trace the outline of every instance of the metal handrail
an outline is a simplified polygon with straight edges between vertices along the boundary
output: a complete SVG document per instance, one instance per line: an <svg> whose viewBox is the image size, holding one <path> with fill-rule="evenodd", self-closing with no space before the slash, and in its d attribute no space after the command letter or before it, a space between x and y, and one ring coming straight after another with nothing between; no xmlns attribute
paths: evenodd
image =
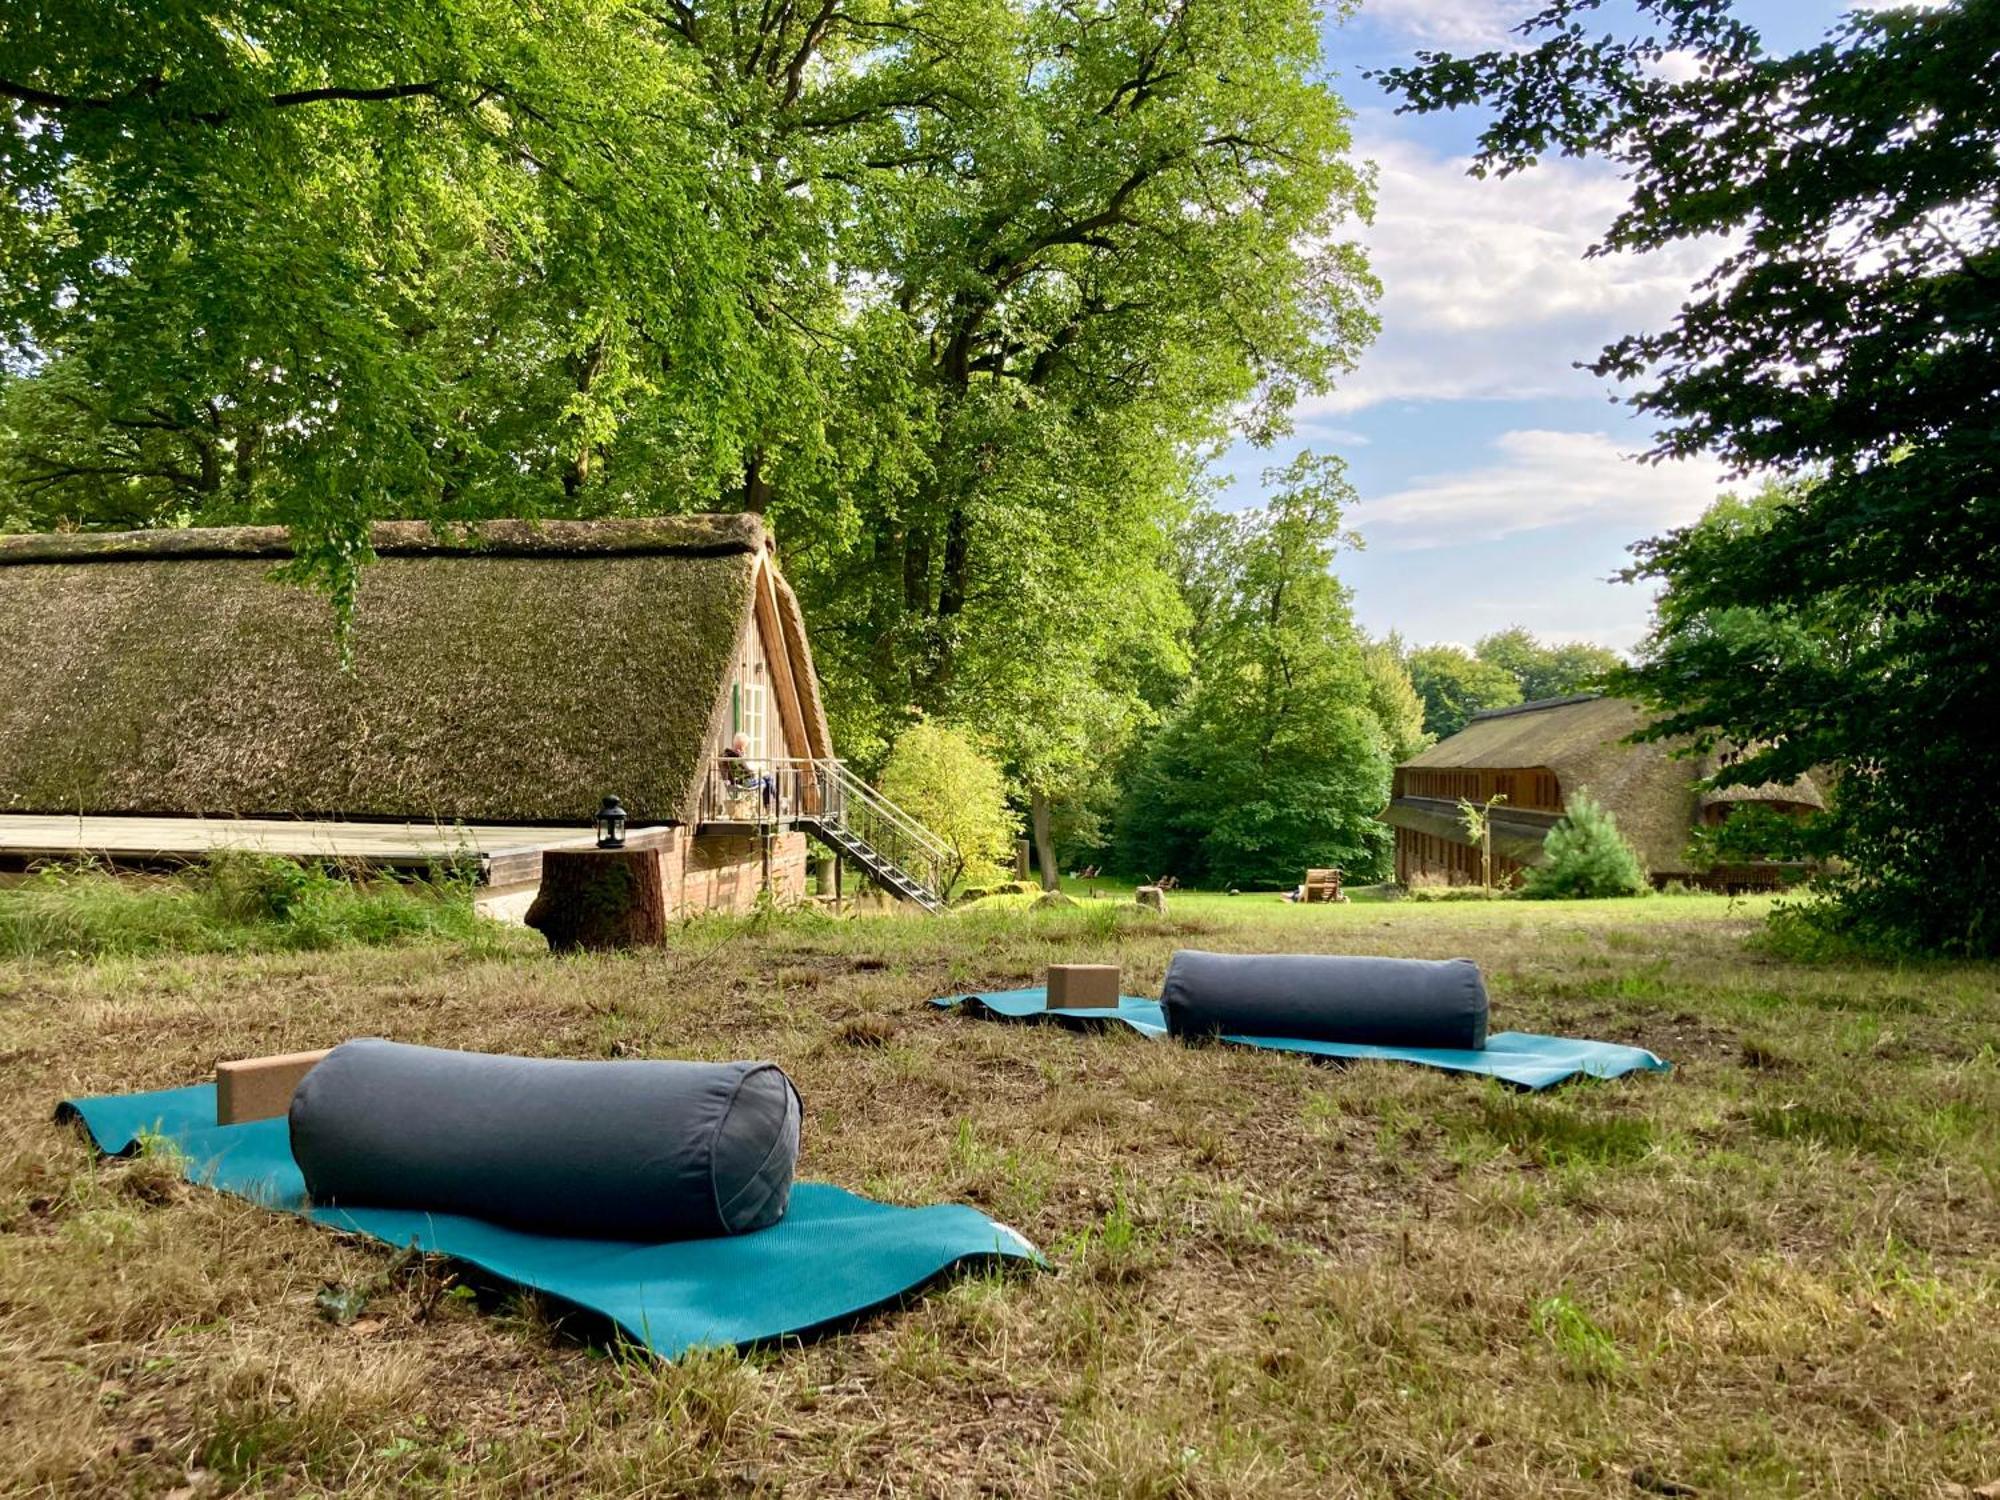
<svg viewBox="0 0 2000 1500"><path fill-rule="evenodd" d="M801 821L849 836L864 844L935 902L942 902L954 860L950 846L836 759L716 757L708 763L701 795L699 822L777 826Z"/></svg>
<svg viewBox="0 0 2000 1500"><path fill-rule="evenodd" d="M870 810L896 827L899 832L934 859L947 862L952 856L949 847L926 827L852 772L841 761L824 761L817 764L832 771L834 783L844 793L857 794Z"/></svg>

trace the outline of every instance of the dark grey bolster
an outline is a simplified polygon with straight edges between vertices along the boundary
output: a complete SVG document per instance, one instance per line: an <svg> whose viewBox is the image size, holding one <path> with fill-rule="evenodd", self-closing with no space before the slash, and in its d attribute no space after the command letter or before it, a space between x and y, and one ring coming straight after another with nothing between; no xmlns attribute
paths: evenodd
<svg viewBox="0 0 2000 1500"><path fill-rule="evenodd" d="M471 1216L543 1233L652 1241L733 1234L773 1225L786 1211L799 1146L802 1104L784 1071L769 1062L571 1061L477 1054L366 1039L340 1045L308 1073L293 1097L289 1118L292 1150L315 1204L349 1207L397 1207Z"/></svg>
<svg viewBox="0 0 2000 1500"><path fill-rule="evenodd" d="M1394 1046L1479 1050L1486 1045L1489 1000L1478 966L1469 959L1423 960L1335 955L1236 955L1184 950L1172 956L1161 998L1169 1031L1176 1035L1238 1034Z"/></svg>

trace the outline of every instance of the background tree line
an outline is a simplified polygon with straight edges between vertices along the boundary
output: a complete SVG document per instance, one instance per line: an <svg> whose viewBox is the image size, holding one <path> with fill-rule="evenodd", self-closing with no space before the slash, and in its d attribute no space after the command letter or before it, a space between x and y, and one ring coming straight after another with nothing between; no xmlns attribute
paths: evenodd
<svg viewBox="0 0 2000 1500"><path fill-rule="evenodd" d="M1340 540L1338 468L1312 460L1281 477L1265 510L1227 517L1202 504L1203 459L1227 439L1278 435L1296 398L1328 388L1369 339L1374 285L1347 229L1372 208L1307 0L557 0L359 0L339 6L79 0L0 14L0 526L286 522L299 540L295 573L350 607L372 520L746 508L773 517L810 610L844 744L869 765L913 722L968 724L1005 764L1044 846L1106 819L1129 860L1259 880L1292 863L1364 864L1380 831L1358 819L1420 709L1432 734L1514 691L1534 697L1603 663L1522 664L1495 640L1469 655L1364 643L1326 566ZM1660 424L1657 456L1712 451L1778 495L1638 545L1631 576L1663 586L1656 632L1614 684L1655 708L1655 731L1733 754L1722 778L1751 784L1829 768L1835 805L1803 830L1840 931L1905 949L1994 953L1992 809L2000 540L1993 433L2000 428L2000 0L1869 9L1797 54L1772 54L1727 0L1634 0L1601 22L1602 0L1548 0L1504 50L1424 55L1381 80L1413 109L1489 109L1476 172L1526 171L1550 151L1615 160L1634 189L1597 253L1715 240L1720 260L1670 326L1619 340L1595 363Z"/></svg>

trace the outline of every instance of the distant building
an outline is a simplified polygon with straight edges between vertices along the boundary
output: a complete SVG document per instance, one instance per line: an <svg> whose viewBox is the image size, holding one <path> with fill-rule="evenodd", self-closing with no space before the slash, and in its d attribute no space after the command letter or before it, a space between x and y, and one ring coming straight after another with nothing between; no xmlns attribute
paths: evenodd
<svg viewBox="0 0 2000 1500"><path fill-rule="evenodd" d="M800 610L756 516L699 515L653 520L481 524L476 537L444 536L417 522L377 525L355 604L350 663L344 665L328 601L271 578L291 547L278 527L0 537L0 858L99 853L121 858L191 856L224 844L390 865L420 863L445 845L471 849L492 885L533 885L544 847L586 839L600 797L616 795L666 857L669 889L683 909L745 907L763 890L803 895L807 832L816 832L896 890L899 871L861 838L847 807ZM748 743L743 762L720 759L737 734Z"/></svg>
<svg viewBox="0 0 2000 1500"><path fill-rule="evenodd" d="M1712 762L1676 756L1670 743L1626 741L1646 720L1639 706L1623 699L1580 694L1481 712L1461 730L1396 768L1386 820L1396 829L1396 877L1399 883L1477 884L1481 877L1481 851L1460 822L1459 800L1480 804L1497 795L1506 798L1491 810L1494 884L1515 884L1525 869L1543 861L1543 842L1577 792L1586 791L1609 810L1657 884L1675 880L1731 888L1776 885L1786 869L1767 864L1699 868L1690 851L1696 828L1716 826L1738 807L1754 804L1793 814L1823 807L1821 791L1809 777L1784 787L1771 785L1704 790L1697 785L1713 770Z"/></svg>

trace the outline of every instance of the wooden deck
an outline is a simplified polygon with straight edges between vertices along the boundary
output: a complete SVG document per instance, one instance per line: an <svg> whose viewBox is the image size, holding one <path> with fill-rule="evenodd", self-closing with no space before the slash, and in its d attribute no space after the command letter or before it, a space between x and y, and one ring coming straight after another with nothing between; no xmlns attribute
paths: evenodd
<svg viewBox="0 0 2000 1500"><path fill-rule="evenodd" d="M421 868L462 857L477 860L483 882L498 887L538 881L543 849L587 845L595 840L588 825L510 825L476 826L386 822L345 822L305 820L0 814L0 863L16 868L39 859L97 857L119 865L155 866L182 863L221 849L243 850L378 868Z"/></svg>

